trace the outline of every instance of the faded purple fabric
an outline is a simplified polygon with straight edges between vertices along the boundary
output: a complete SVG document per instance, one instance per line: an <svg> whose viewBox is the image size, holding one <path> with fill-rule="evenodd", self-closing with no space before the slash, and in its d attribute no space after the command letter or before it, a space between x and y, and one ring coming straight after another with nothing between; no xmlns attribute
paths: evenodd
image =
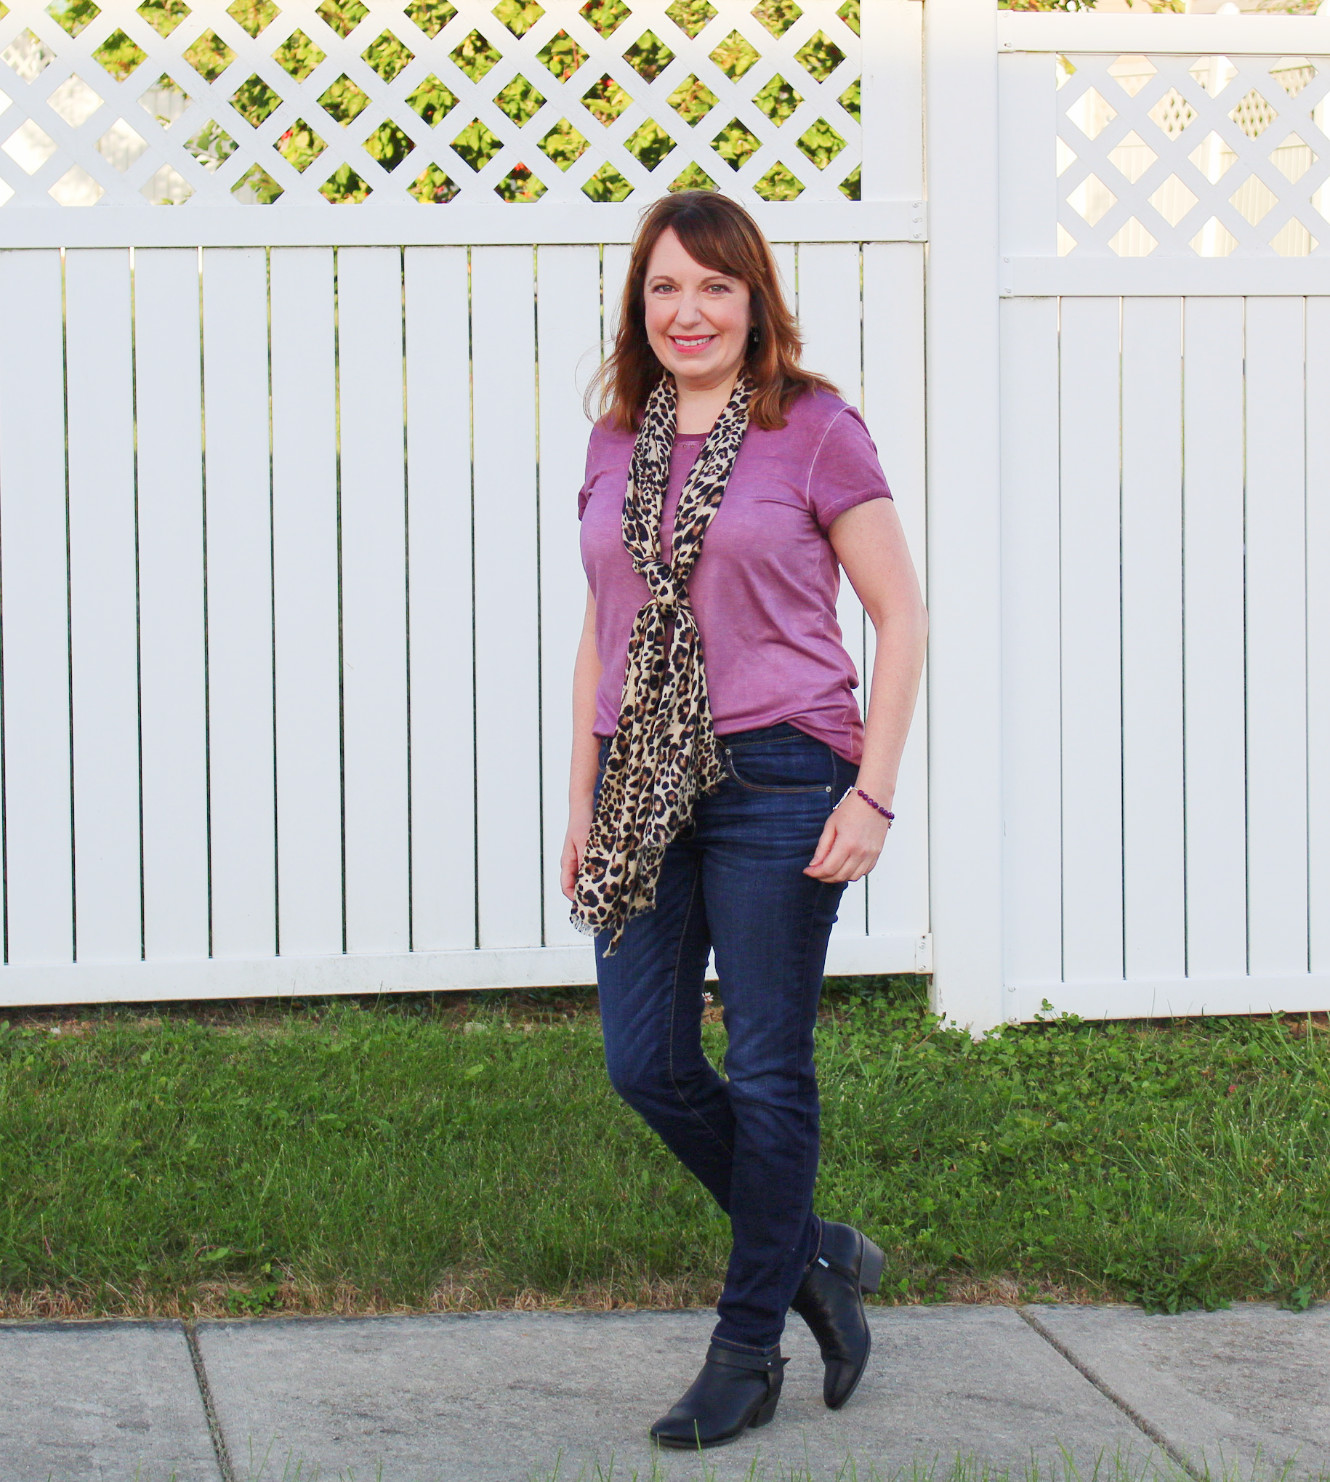
<svg viewBox="0 0 1330 1482"><path fill-rule="evenodd" d="M863 726L853 691L859 681L835 617L840 569L827 533L837 516L869 498L891 497L873 442L858 412L828 392L801 395L791 408L785 428L769 432L750 425L688 588L701 635L714 725L718 735L789 721L856 764L862 757ZM597 695L596 734L611 735L617 724L629 636L637 613L649 597L646 580L634 572L622 538L622 508L634 435L596 426L591 433L584 484L578 497L582 559L596 603L596 646L604 669ZM668 560L674 516L685 479L704 441L703 433L676 436L662 523L662 556Z"/></svg>

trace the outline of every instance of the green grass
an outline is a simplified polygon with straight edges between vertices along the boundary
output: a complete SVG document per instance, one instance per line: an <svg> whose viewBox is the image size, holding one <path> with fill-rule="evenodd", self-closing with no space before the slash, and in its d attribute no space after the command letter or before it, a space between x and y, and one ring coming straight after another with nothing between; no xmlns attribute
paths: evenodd
<svg viewBox="0 0 1330 1482"><path fill-rule="evenodd" d="M605 1084L593 995L488 995L241 1007L29 1016L0 1028L0 1311L4 1316L418 1310L555 1303L676 1305L714 1300L726 1245L725 1221ZM1169 1310L1262 1296L1305 1308L1330 1281L1330 1030L1311 1021L1231 1020L1094 1025L1062 1020L1007 1030L978 1043L926 1014L917 979L836 984L819 1030L825 1125L819 1208L868 1229L888 1253L885 1296L902 1301L1118 1297ZM724 1031L710 1024L707 1043L719 1055Z"/></svg>

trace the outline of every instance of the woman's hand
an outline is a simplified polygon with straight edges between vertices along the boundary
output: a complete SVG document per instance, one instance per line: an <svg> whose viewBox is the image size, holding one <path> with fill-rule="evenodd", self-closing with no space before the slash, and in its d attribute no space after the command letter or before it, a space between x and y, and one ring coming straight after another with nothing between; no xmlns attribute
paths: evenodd
<svg viewBox="0 0 1330 1482"><path fill-rule="evenodd" d="M571 901L575 899L575 881L585 849L594 812L589 802L584 808L580 806L571 812L561 857L561 888L564 895Z"/></svg>
<svg viewBox="0 0 1330 1482"><path fill-rule="evenodd" d="M803 872L811 877L830 883L856 881L869 873L875 865L884 846L889 825L888 821L852 792L829 816L812 859Z"/></svg>

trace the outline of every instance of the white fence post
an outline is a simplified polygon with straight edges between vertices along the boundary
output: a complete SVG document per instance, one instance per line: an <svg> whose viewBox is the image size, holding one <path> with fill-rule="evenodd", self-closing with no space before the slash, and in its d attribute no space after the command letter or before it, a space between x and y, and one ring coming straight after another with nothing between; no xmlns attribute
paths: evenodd
<svg viewBox="0 0 1330 1482"><path fill-rule="evenodd" d="M993 0L927 0L925 15L926 160L930 239L927 296L928 518L930 626L930 848L935 1008L953 1022L982 1031L1002 1021L1002 902L998 329L998 266L996 14Z"/></svg>

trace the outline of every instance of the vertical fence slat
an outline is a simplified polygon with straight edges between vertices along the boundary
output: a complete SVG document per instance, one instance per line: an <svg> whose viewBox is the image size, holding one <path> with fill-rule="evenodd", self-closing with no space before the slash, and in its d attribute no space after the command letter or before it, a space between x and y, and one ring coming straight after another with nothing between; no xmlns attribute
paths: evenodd
<svg viewBox="0 0 1330 1482"><path fill-rule="evenodd" d="M1189 974L1239 976L1246 972L1246 875L1243 797L1245 789L1243 575L1243 300L1193 297L1184 301L1184 398L1185 784L1187 967Z"/></svg>
<svg viewBox="0 0 1330 1482"><path fill-rule="evenodd" d="M923 329L923 247L912 244L882 243L864 245L863 372L864 413L878 450L921 582L926 572L925 513ZM867 924L870 935L924 932L928 921L927 870L927 693L925 676L898 775L896 821L883 856L867 881ZM865 624L864 683L867 687L876 648L871 624Z"/></svg>
<svg viewBox="0 0 1330 1482"><path fill-rule="evenodd" d="M327 248L273 248L270 263L273 446L273 578L275 729L278 850L278 944L283 955L339 953L343 937L343 887L341 857L341 753L339 702L336 412L333 252Z"/></svg>
<svg viewBox="0 0 1330 1482"><path fill-rule="evenodd" d="M1308 835L1309 967L1315 973L1330 972L1330 770L1324 763L1330 755L1330 418L1325 414L1330 405L1330 297L1307 301L1306 317L1307 547L1307 755L1311 762L1308 774Z"/></svg>
<svg viewBox="0 0 1330 1482"><path fill-rule="evenodd" d="M472 255L473 352L475 396L475 521L477 716L477 835L480 947L535 945L541 941L540 788L536 518L536 451L532 248L476 248Z"/></svg>
<svg viewBox="0 0 1330 1482"><path fill-rule="evenodd" d="M1249 969L1253 974L1307 970L1307 819L1304 397L1303 301L1293 298L1251 298L1247 300L1246 515L1247 746Z"/></svg>
<svg viewBox="0 0 1330 1482"><path fill-rule="evenodd" d="M1005 969L1008 1014L1021 1015L1039 1009L1019 996L1023 982L1054 982L1061 978L1060 611L1059 549L1058 308L1057 299L1009 299L1002 304L1001 330L1003 421L1002 431L1003 685Z"/></svg>
<svg viewBox="0 0 1330 1482"><path fill-rule="evenodd" d="M933 1002L952 1022L986 1028L1003 1018L1002 986L1001 643L999 340L996 11L986 0L929 0L924 8L927 188L930 232L927 309L930 655L929 659L930 881L934 953Z"/></svg>
<svg viewBox="0 0 1330 1482"><path fill-rule="evenodd" d="M135 376L138 450L140 699L143 787L144 956L148 958L206 958L208 945L207 761L203 571L202 420L198 253L190 248L137 250L134 269Z"/></svg>
<svg viewBox="0 0 1330 1482"><path fill-rule="evenodd" d="M852 244L805 243L799 248L800 320L805 339L804 364L834 381L846 402L861 409L862 389L860 260L858 247ZM850 583L842 574L837 604L837 616L845 646L860 680L856 696L862 712L866 704L867 678L864 637L866 622L864 611ZM867 928L867 890L866 879L847 885L840 906L836 935L862 936Z"/></svg>
<svg viewBox="0 0 1330 1482"><path fill-rule="evenodd" d="M212 857L212 947L216 957L266 957L275 951L274 798L267 300L265 252L261 249L208 249L203 258L203 300L209 724L209 774Z"/></svg>
<svg viewBox="0 0 1330 1482"><path fill-rule="evenodd" d="M1062 978L1061 712L1059 506L1059 304L1051 298L1005 300L1001 307L1002 568L1004 1009L1007 1017L1027 1017L1039 1010L1046 991L1027 991L1022 985L1056 983ZM1057 57L1029 52L998 57L999 235L1004 270L1011 255L1054 252L1056 182L1047 154L1031 141L1051 141L1055 129Z"/></svg>
<svg viewBox="0 0 1330 1482"><path fill-rule="evenodd" d="M836 383L844 399L856 408L861 408L862 363L861 336L860 248L850 243L803 243L799 249L800 319L805 341L804 364Z"/></svg>
<svg viewBox="0 0 1330 1482"><path fill-rule="evenodd" d="M70 577L77 952L80 961L122 961L141 957L137 639L131 325L129 255L123 248L71 251L66 258L66 288Z"/></svg>
<svg viewBox="0 0 1330 1482"><path fill-rule="evenodd" d="M620 244L606 244L602 250L602 353L607 354L612 346L618 323L621 298L627 274L630 252L627 246Z"/></svg>
<svg viewBox="0 0 1330 1482"><path fill-rule="evenodd" d="M1122 577L1124 970L1127 977L1180 976L1185 972L1183 793L1181 414L1181 306L1179 300L1127 298L1122 305Z"/></svg>
<svg viewBox="0 0 1330 1482"><path fill-rule="evenodd" d="M794 243L774 243L773 248L773 255L782 280L782 286L790 311L797 314L797 249Z"/></svg>
<svg viewBox="0 0 1330 1482"><path fill-rule="evenodd" d="M476 923L472 613L472 514L468 273L466 248L410 248L406 254L406 342L408 416L413 945L418 949L475 947Z"/></svg>
<svg viewBox="0 0 1330 1482"><path fill-rule="evenodd" d="M409 944L409 864L404 446L404 415L401 255L393 248L343 248L338 255L339 410L341 433L341 487L346 944L349 951L405 950Z"/></svg>
<svg viewBox="0 0 1330 1482"><path fill-rule="evenodd" d="M68 962L73 950L67 577L66 557L65 426L62 351L62 264L57 251L0 251L0 301L6 305L6 335L23 353L0 355L0 576L3 603L3 663L7 961L12 964Z"/></svg>
<svg viewBox="0 0 1330 1482"><path fill-rule="evenodd" d="M1116 979L1122 975L1122 906L1119 441L1119 307L1116 298L1065 299L1061 303L1060 420L1061 427L1062 755L1063 966L1065 979Z"/></svg>
<svg viewBox="0 0 1330 1482"><path fill-rule="evenodd" d="M571 741L571 678L588 588L580 557L576 494L582 479L589 426L582 412L581 391L598 365L599 276L596 249L577 246L541 247L537 258L540 449L540 585L542 776L543 780L545 943L585 944L587 940L573 928L559 881L561 849L567 821L567 783Z"/></svg>

